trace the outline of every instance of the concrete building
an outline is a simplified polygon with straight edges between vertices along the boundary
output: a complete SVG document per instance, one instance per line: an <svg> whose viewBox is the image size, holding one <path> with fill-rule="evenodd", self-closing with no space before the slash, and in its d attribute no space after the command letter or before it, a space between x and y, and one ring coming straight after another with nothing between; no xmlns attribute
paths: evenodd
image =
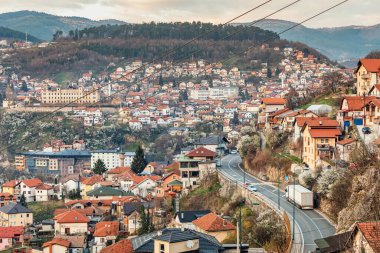
<svg viewBox="0 0 380 253"><path fill-rule="evenodd" d="M100 95L98 91L94 90L86 90L82 88L76 89L64 89L58 88L55 90L46 90L42 92L41 97L41 102L44 104L66 104L70 103L79 104L92 104L96 103L100 101Z"/></svg>

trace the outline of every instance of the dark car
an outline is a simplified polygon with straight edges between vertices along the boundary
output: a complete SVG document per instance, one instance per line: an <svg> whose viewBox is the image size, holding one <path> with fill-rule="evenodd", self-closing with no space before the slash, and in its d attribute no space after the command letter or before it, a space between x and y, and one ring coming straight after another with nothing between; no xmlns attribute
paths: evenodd
<svg viewBox="0 0 380 253"><path fill-rule="evenodd" d="M368 127L363 127L362 130L363 134L370 134L371 133L371 129Z"/></svg>

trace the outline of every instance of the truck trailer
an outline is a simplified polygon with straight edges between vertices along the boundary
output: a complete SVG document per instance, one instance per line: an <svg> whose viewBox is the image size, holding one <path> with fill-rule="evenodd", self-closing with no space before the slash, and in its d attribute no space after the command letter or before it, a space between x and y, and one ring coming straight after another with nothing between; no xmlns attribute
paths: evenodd
<svg viewBox="0 0 380 253"><path fill-rule="evenodd" d="M286 197L288 201L295 204L298 208L303 209L313 209L313 192L300 185L288 185L286 188Z"/></svg>

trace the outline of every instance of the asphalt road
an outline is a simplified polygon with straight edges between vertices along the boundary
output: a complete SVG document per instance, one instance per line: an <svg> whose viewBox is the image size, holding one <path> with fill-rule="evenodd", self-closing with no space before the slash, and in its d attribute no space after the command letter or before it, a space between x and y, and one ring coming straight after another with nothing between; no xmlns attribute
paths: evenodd
<svg viewBox="0 0 380 253"><path fill-rule="evenodd" d="M295 245L298 250L293 250L293 252L312 252L317 248L313 240L333 235L335 232L335 227L324 217L314 210L303 210L296 208L295 213ZM222 165L219 171L232 180L243 183L244 177L244 171L240 168L241 159L239 154L231 154L222 158ZM264 199L271 202L272 206L278 206L278 199L277 188L268 183L258 180L246 173L245 176L245 182L256 185L258 196L262 195ZM286 200L284 192L280 192L280 202L281 210L286 211L292 224L293 205Z"/></svg>

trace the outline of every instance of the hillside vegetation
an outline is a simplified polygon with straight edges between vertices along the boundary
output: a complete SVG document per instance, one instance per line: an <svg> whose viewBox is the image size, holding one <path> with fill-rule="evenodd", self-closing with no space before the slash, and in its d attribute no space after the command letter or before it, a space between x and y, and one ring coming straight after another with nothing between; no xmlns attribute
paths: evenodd
<svg viewBox="0 0 380 253"><path fill-rule="evenodd" d="M6 39L11 41L20 40L24 41L26 38L26 34L22 32L17 31L4 27L0 26L0 39ZM35 43L40 42L40 39L30 35L28 35L28 41Z"/></svg>
<svg viewBox="0 0 380 253"><path fill-rule="evenodd" d="M54 77L62 72L71 72L74 68L78 74L90 70L94 72L107 70L107 66L112 62L117 65L122 60L142 59L144 61L149 61L162 55L174 48L182 47L166 56L164 60L173 60L178 62L185 62L194 59L203 59L209 61L222 61L226 59L232 59L227 64L231 66L237 66L243 69L261 68L260 64L253 64L252 60L265 62L272 66L276 66L283 57L280 52L272 49L276 46L282 48L290 46L309 53L328 61L328 59L311 48L300 43L289 43L288 41L280 40L277 34L254 27L248 27L230 26L220 27L211 24L197 23L151 23L147 24L103 26L85 29L80 31L73 30L67 35L55 34L57 44L46 48L35 48L28 50L17 51L2 64L17 67L22 74L44 77ZM181 46L191 39L205 32L208 34L200 39L184 47ZM248 49L252 49L244 57L240 54ZM206 32L218 28L216 32ZM262 46L263 42L270 47ZM235 34L228 38L224 37Z"/></svg>

